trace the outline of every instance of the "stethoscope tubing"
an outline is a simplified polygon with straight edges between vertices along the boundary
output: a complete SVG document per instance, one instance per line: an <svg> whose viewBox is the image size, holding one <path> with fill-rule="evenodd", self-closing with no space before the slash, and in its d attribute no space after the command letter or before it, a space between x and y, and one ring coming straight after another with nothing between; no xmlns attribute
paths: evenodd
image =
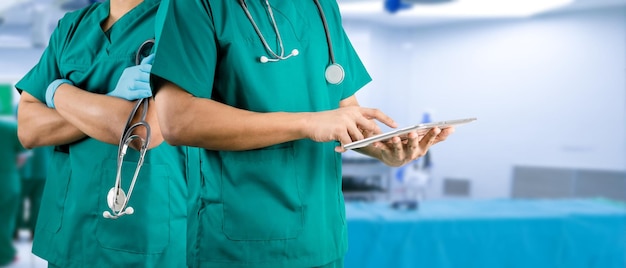
<svg viewBox="0 0 626 268"><path fill-rule="evenodd" d="M137 100L127 120L118 145L118 153L116 179L114 186L111 190L114 193L113 200L109 200L110 197L107 194L107 202L112 212L109 218L116 219L123 215L127 214L126 209L133 192L135 185L145 158L146 153L149 147L151 138L151 127L146 121L149 104L149 98ZM129 146L136 139L140 140L141 142L139 159L130 184L127 197L122 189L121 180L122 182L122 169L125 156ZM141 63L141 53L146 46L150 44L154 44L154 39L149 39L141 44L135 56L135 62L137 65ZM146 133L145 139L138 135L133 133L136 129L144 126ZM133 124L132 123L140 108L141 110L139 121ZM117 202L121 195L124 199L122 205L117 208ZM132 215L132 212L127 213Z"/></svg>
<svg viewBox="0 0 626 268"><path fill-rule="evenodd" d="M248 8L245 0L239 0L240 4L241 4L246 15L250 21L255 31L259 37L263 45L268 53L273 57L277 59L284 59L288 58L284 56L284 45L276 22L274 17L273 12L268 0L265 0L272 24L277 36L280 50L280 55L276 54L271 48L264 37L258 26L254 20ZM333 51L332 42L328 25L323 9L321 5L318 0L313 0L315 3L320 15L324 29L327 41L331 63L336 64L335 56Z"/></svg>
<svg viewBox="0 0 626 268"><path fill-rule="evenodd" d="M270 18L278 39L280 48L280 55L276 54L271 48L265 39L262 33L255 22L252 16L247 7L245 0L239 0L248 18L252 23L252 25L255 31L260 38L262 43L264 46L267 52L271 54L274 58L281 59L285 59L284 52L284 45L274 17L273 12L268 0L265 0L266 6L267 4L269 15L270 13Z"/></svg>
<svg viewBox="0 0 626 268"><path fill-rule="evenodd" d="M315 3L318 9L323 25L327 41L329 52L330 59L332 64L336 64L335 56L334 54L331 37L328 25L325 14L321 5L318 0L313 0Z"/></svg>

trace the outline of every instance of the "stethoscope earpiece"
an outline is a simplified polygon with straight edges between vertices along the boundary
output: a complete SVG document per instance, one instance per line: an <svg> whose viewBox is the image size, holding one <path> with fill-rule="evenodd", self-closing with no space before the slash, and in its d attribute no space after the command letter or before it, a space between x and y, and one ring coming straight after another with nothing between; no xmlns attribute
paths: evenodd
<svg viewBox="0 0 626 268"><path fill-rule="evenodd" d="M124 212L124 213L129 215L134 213L134 211L133 207L127 207Z"/></svg>
<svg viewBox="0 0 626 268"><path fill-rule="evenodd" d="M108 211L104 211L103 213L103 217L109 219L117 219L122 216L125 215L129 215L134 213L134 209L131 207L127 207L125 210L114 215L113 215Z"/></svg>
<svg viewBox="0 0 626 268"><path fill-rule="evenodd" d="M272 62L276 62L278 61L287 59L293 56L297 56L299 53L300 52L296 49L293 49L291 53L289 55L285 56L281 56L277 58L269 58L266 56L261 56L259 57L259 61L262 63Z"/></svg>

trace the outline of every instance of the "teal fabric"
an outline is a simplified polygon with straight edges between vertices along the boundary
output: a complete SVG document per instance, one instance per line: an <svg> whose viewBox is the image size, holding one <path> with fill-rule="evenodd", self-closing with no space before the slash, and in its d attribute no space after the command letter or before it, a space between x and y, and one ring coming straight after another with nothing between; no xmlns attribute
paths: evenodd
<svg viewBox="0 0 626 268"><path fill-rule="evenodd" d="M134 208L135 213L115 220L103 218L102 213L109 210L106 200L107 193L115 184L118 146L87 138L71 144L56 147L52 157L35 234L33 252L53 265L63 267L185 267L186 242L184 238L186 233L186 170L185 155L188 148L170 146L165 142L148 152L134 189L129 205ZM154 38L154 20L160 0L146 0L119 19L105 34L99 25L109 16L109 1L94 4L86 8L66 14L59 22L40 61L16 86L43 101L46 87L50 82L60 78L69 79L78 87L91 92L103 94L113 90L124 68L135 65L135 55L139 47L144 41ZM140 153L130 149L125 158L122 171L123 189L128 190Z"/></svg>
<svg viewBox="0 0 626 268"><path fill-rule="evenodd" d="M321 266L315 267L313 268L344 268L344 260L345 259L341 258L340 259L333 261L327 264Z"/></svg>
<svg viewBox="0 0 626 268"><path fill-rule="evenodd" d="M341 156L333 150L337 143L316 143L309 140L298 140L255 150L233 152L202 150L201 187L191 187L192 196L199 196L189 215L198 215L197 226L189 231L191 267L310 267L323 265L342 257L347 249L343 197L341 191ZM330 62L325 34L320 15L313 1L270 1L287 54L296 47L301 55L283 61L264 64L258 61L258 57L268 54L238 1L208 0L162 1L156 24L157 50L152 73L176 84L197 97L208 98L242 109L258 112L311 112L337 109L340 101L350 96L371 80L343 30L337 4L334 0L320 0L328 21L337 60L346 69L346 78L341 85L332 85L325 82L324 72ZM251 13L264 36L274 51L278 51L277 37L262 1L247 1Z"/></svg>
<svg viewBox="0 0 626 268"><path fill-rule="evenodd" d="M437 268L441 267L494 268L506 267L515 268L535 267L540 268L566 267L571 268L586 268L590 267L615 268L626 267L626 204L607 202L601 199L541 200L499 200L443 200L422 202L418 211L392 210L386 203L348 203L346 207L350 247L345 259L345 268L365 268L384 267L405 268L422 267Z"/></svg>

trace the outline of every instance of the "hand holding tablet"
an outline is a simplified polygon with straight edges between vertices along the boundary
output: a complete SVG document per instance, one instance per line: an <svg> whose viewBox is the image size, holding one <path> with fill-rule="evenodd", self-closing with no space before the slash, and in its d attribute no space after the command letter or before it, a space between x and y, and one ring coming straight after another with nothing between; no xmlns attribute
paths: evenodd
<svg viewBox="0 0 626 268"><path fill-rule="evenodd" d="M380 141L386 140L394 137L403 135L413 131L417 131L419 135L423 135L427 133L431 128L437 127L443 129L453 126L460 125L472 122L478 119L476 118L465 118L467 119L462 119L442 121L429 123L425 123L411 126L395 130L377 135L357 141L344 145L344 148L348 150L361 148L369 145L375 142Z"/></svg>

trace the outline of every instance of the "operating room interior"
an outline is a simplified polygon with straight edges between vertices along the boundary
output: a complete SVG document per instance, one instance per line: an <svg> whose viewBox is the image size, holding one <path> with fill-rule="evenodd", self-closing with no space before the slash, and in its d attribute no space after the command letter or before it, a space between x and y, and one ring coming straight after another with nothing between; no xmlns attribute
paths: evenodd
<svg viewBox="0 0 626 268"><path fill-rule="evenodd" d="M349 243L345 267L626 267L626 0L509 0L505 1L473 0L432 1L418 0L338 0L345 30L373 80L355 94L361 106L380 109L403 127L424 123L476 117L473 122L456 126L453 134L430 149L427 156L400 168L393 168L353 151L343 152L343 182ZM0 4L0 111L3 120L14 120L19 96L13 85L37 63L58 20L66 12L86 6L91 1L67 0L2 0ZM23 230L13 243L19 250L16 261L6 267L46 267L46 262L31 254L32 241L29 233ZM392 130L381 125L383 131Z"/></svg>

